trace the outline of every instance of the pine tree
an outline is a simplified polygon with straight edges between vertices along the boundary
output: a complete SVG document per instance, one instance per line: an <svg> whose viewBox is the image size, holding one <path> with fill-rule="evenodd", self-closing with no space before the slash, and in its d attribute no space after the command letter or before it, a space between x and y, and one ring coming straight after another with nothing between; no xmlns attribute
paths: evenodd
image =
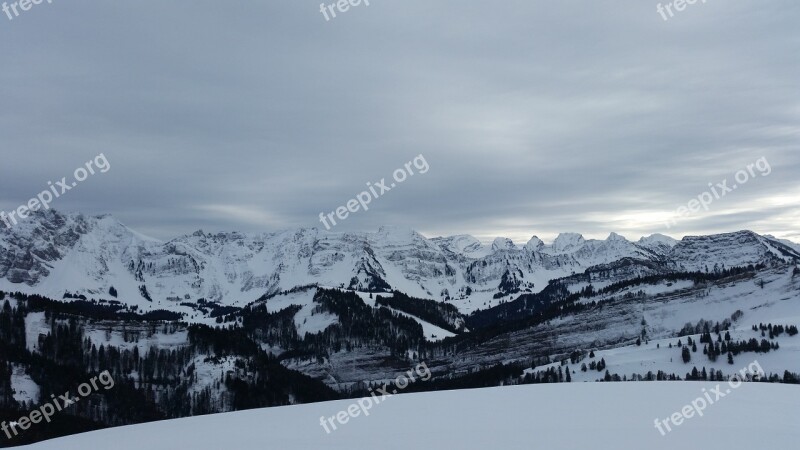
<svg viewBox="0 0 800 450"><path fill-rule="evenodd" d="M684 363L689 363L691 360L691 354L689 350L689 348L684 346L682 352L682 358Z"/></svg>
<svg viewBox="0 0 800 450"><path fill-rule="evenodd" d="M719 344L717 343L715 349L715 345L709 344L708 353L708 357L711 362L715 362L717 358L718 353L717 352L719 349Z"/></svg>

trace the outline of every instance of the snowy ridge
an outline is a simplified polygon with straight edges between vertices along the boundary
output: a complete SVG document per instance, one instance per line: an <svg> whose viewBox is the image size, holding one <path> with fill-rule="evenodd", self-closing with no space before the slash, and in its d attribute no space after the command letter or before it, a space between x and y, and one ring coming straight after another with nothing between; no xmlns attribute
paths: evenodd
<svg viewBox="0 0 800 450"><path fill-rule="evenodd" d="M13 229L0 231L0 290L42 294L59 300L65 293L110 299L112 286L121 302L144 309L175 309L182 303L203 300L241 306L266 295L313 284L365 291L399 290L415 297L451 301L465 313L497 304L496 296L525 292L539 292L550 280L582 272L591 267L629 259L658 263L677 270L710 270L716 265L729 267L760 263L774 258L789 261L800 256L796 246L746 231L709 236L693 236L677 241L662 235L648 236L634 243L613 232L606 240L585 239L578 233L561 233L550 246L534 236L521 248L508 239L499 237L488 247L473 237L464 235L429 239L408 228L382 227L376 232L352 233L325 233L313 227L259 234L198 232L163 242L138 234L110 216L90 217L78 214L62 214L51 210L37 213Z"/></svg>

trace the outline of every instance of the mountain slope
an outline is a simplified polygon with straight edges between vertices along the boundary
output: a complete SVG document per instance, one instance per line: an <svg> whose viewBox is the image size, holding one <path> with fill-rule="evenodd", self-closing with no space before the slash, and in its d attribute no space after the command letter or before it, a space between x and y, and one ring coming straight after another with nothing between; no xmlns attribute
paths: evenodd
<svg viewBox="0 0 800 450"><path fill-rule="evenodd" d="M180 310L180 303L204 301L241 306L263 297L300 286L319 285L366 291L398 290L416 297L450 301L464 313L497 305L505 297L542 291L551 280L583 272L590 268L629 260L658 265L670 270L711 270L715 267L742 266L772 260L790 261L800 257L800 252L788 245L747 231L710 236L687 237L678 242L658 234L633 243L614 233L604 240L587 240L577 233L564 233L548 246L534 236L523 248L504 238L497 238L491 246L485 246L469 235L429 239L407 228L383 227L374 233L329 233L309 228L259 234L195 232L163 243L140 235L109 216L92 217L48 211L40 212L11 230L0 229L0 289L60 298L65 294L112 299L112 287L119 301L145 310L162 309Z"/></svg>

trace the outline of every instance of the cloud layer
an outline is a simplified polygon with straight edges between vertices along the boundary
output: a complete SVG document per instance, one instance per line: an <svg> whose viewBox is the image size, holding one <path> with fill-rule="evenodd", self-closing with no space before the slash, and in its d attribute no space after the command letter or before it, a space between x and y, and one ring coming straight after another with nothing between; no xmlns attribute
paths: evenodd
<svg viewBox="0 0 800 450"><path fill-rule="evenodd" d="M337 231L374 229L383 224L410 226L428 235L470 233L486 241L499 234L524 242L534 233L547 240L562 231L577 231L591 237L605 237L612 230L631 238L658 232L677 236L748 229L800 241L800 66L799 3L789 0L698 3L665 22L656 11L656 2L627 0L466 2L462 1L374 0L326 22L316 1L225 2L205 1L57 2L41 4L11 21L0 15L2 169L0 173L0 208L9 212L102 151L113 168L52 203L55 209L113 214L132 228L165 239L197 229L263 231L300 226L318 226L318 213L329 212L422 153L431 171L409 180L335 227ZM668 230L663 223L680 206L764 156L773 172L756 178Z"/></svg>

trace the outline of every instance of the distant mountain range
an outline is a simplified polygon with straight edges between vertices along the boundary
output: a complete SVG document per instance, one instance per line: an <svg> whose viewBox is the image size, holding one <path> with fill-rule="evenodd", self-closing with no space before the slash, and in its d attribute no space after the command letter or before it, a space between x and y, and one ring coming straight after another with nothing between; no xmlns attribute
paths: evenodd
<svg viewBox="0 0 800 450"><path fill-rule="evenodd" d="M67 214L51 211L38 212L12 229L0 228L0 290L39 294L60 299L66 294L108 299L112 290L120 301L146 310L159 308L180 311L182 302L202 300L238 306L300 286L315 285L365 291L386 291L397 290L416 297L448 301L465 313L494 305L517 294L540 292L552 280L624 260L634 260L643 264L637 269L644 273L656 271L707 271L723 267L744 266L772 260L792 261L800 258L800 245L747 231L705 236L690 236L679 241L657 234L632 242L613 232L606 240L585 239L578 233L562 233L549 246L535 236L520 247L507 238L498 238L489 246L468 235L428 238L410 229L382 226L377 232L329 233L311 227L257 235L234 232L210 234L201 231L164 242L137 233L110 216L87 216L79 214Z"/></svg>

